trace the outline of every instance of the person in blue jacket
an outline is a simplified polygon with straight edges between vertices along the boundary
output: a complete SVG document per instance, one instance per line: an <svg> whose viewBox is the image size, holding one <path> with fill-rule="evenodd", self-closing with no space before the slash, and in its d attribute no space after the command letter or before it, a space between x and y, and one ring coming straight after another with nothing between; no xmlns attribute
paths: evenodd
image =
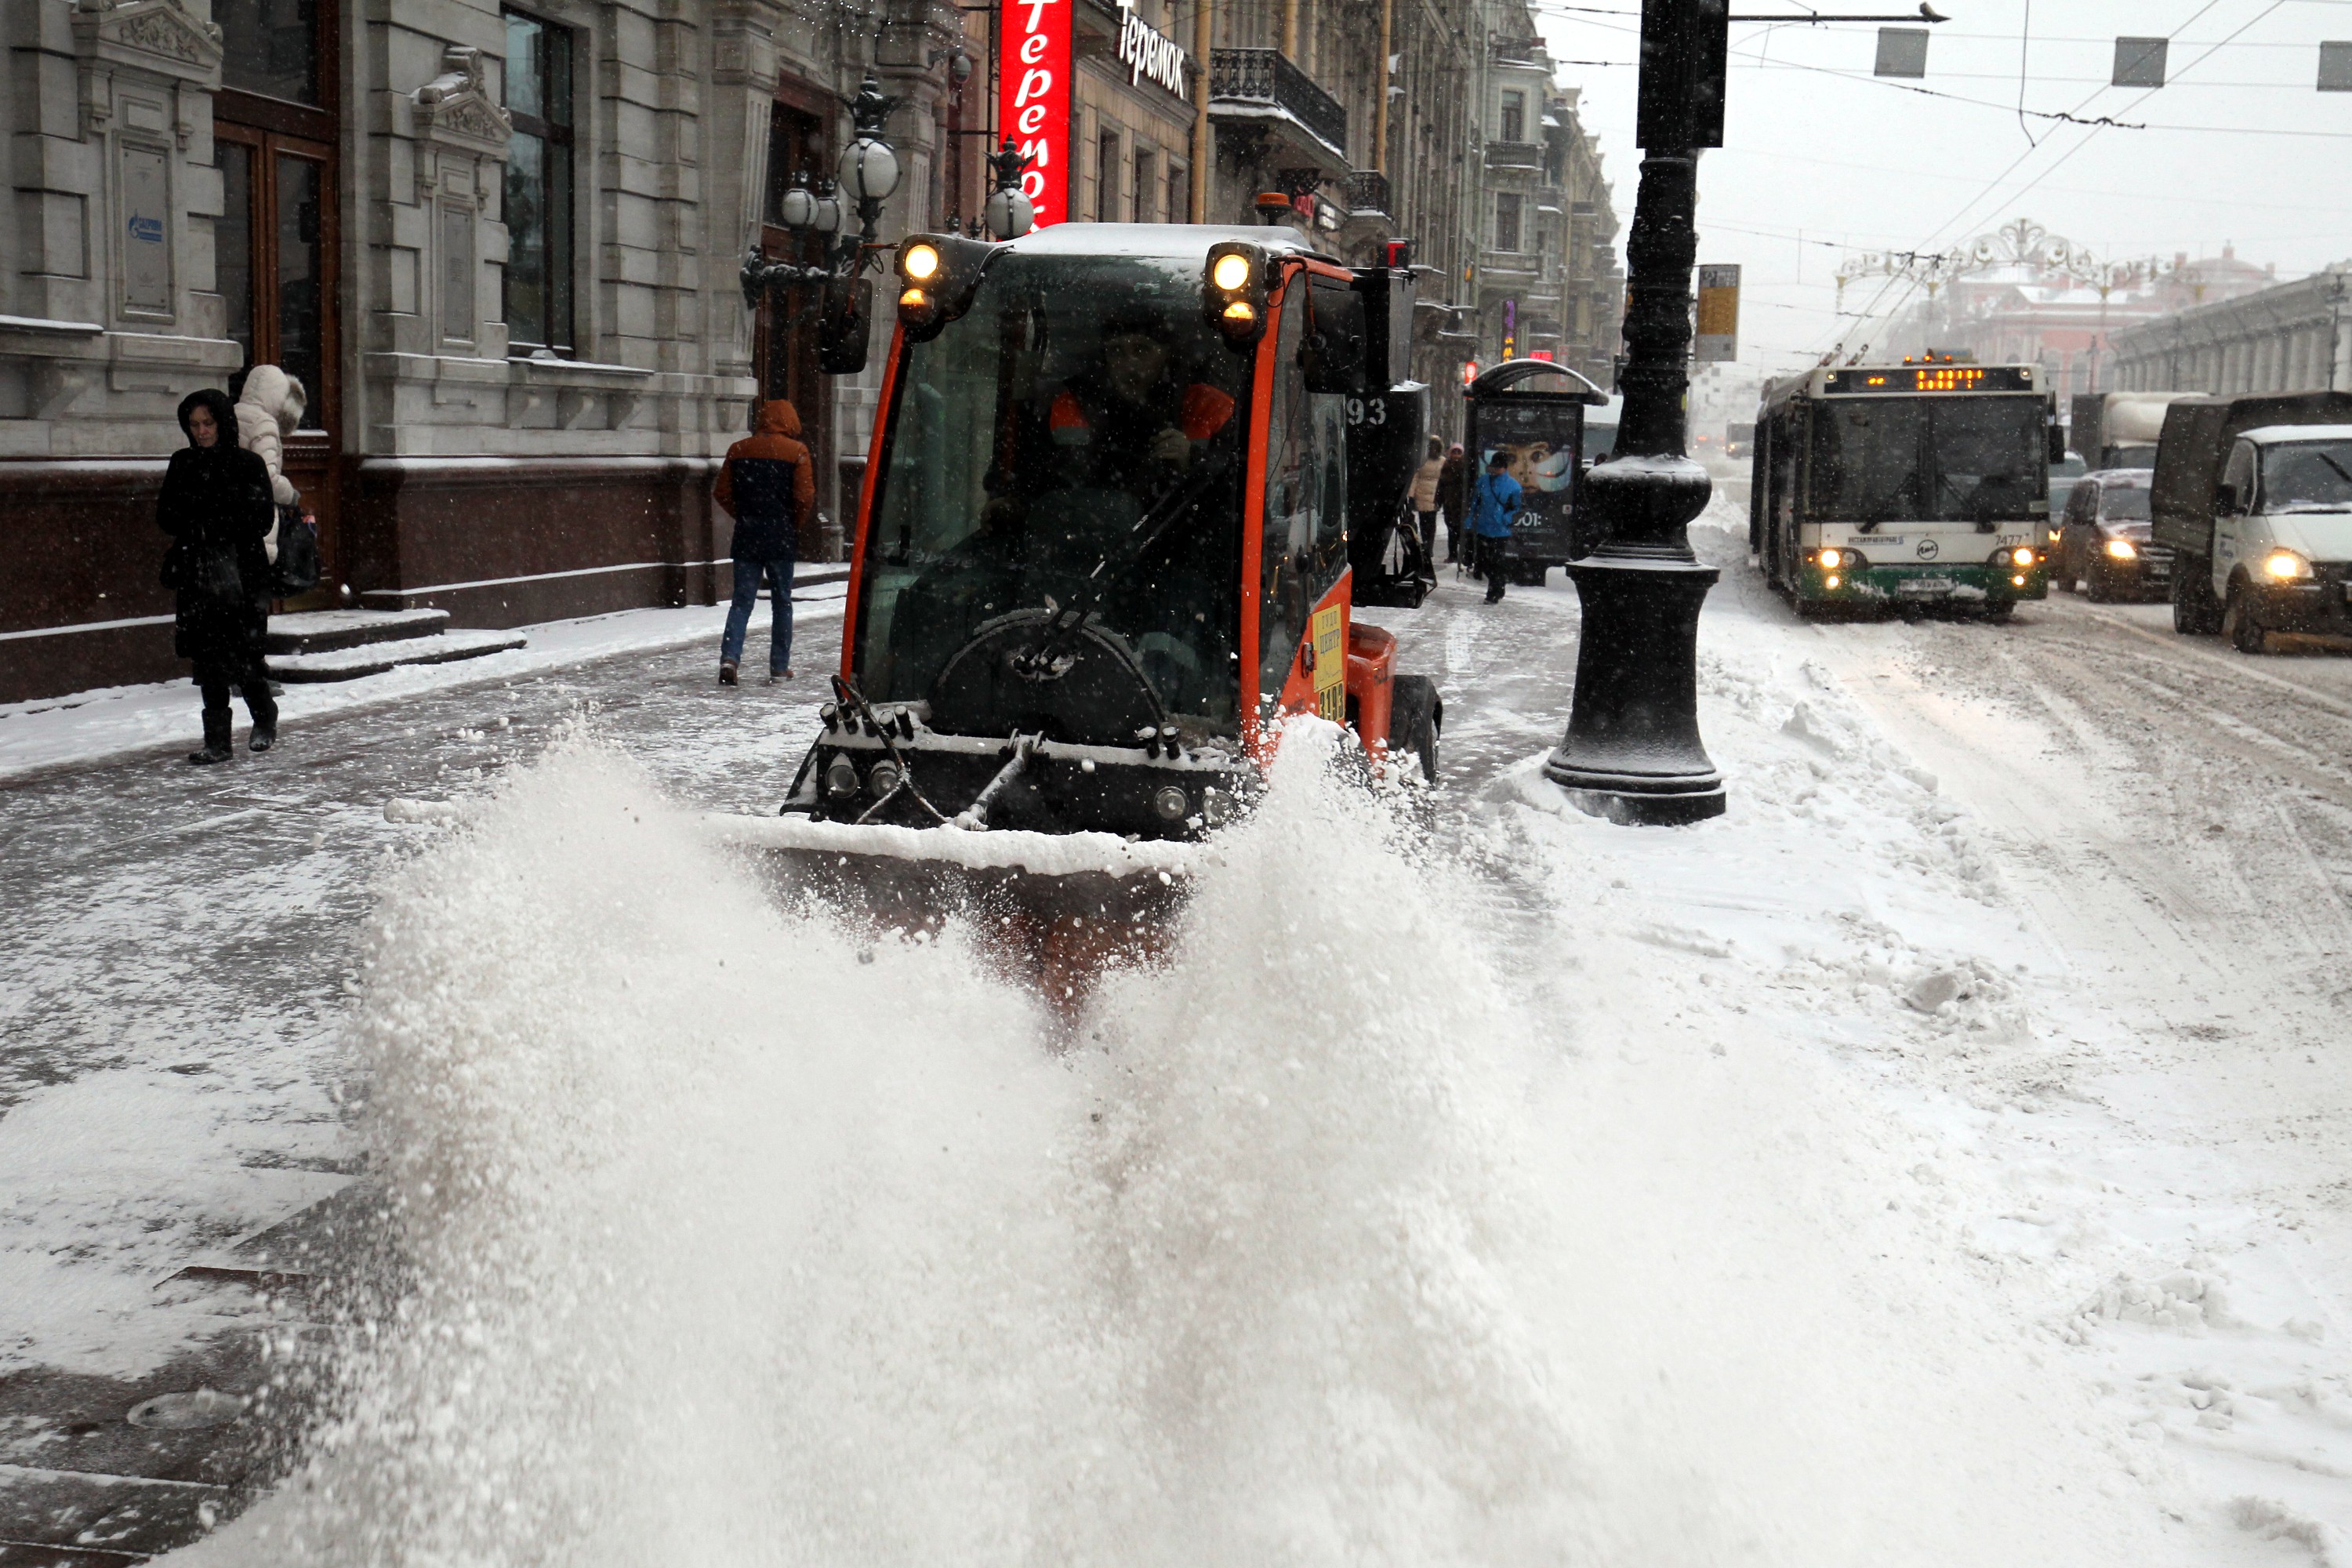
<svg viewBox="0 0 2352 1568"><path fill-rule="evenodd" d="M1492 605L1504 598L1512 520L1523 507L1523 489L1509 476L1510 454L1499 448L1488 455L1486 469L1474 486L1470 521L1478 567L1488 584L1485 603Z"/></svg>

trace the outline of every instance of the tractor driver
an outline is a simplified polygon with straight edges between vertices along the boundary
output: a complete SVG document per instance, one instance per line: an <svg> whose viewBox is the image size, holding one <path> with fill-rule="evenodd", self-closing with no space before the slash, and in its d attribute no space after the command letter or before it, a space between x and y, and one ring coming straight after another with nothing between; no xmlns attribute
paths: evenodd
<svg viewBox="0 0 2352 1568"><path fill-rule="evenodd" d="M1131 310L1114 315L1103 327L1101 368L1072 378L1053 400L1046 423L1055 450L1083 457L1097 484L1132 483L1149 462L1180 473L1191 467L1196 449L1213 439L1231 421L1235 401L1228 395L1201 380L1180 385L1171 371L1169 324L1154 310Z"/></svg>

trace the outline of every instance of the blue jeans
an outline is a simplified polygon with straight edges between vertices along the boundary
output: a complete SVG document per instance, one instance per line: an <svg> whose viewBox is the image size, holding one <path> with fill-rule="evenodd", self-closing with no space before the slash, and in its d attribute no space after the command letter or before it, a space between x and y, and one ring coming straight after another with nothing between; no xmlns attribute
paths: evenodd
<svg viewBox="0 0 2352 1568"><path fill-rule="evenodd" d="M778 561L763 563L735 561L733 595L722 638L721 661L740 664L749 624L763 579L772 584L772 626L770 662L771 674L781 674L789 668L792 638L792 590L795 562L790 557Z"/></svg>

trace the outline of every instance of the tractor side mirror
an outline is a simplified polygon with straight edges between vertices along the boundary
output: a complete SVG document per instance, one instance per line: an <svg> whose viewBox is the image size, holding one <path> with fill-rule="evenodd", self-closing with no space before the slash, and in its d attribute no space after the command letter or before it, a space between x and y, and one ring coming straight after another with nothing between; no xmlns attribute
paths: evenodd
<svg viewBox="0 0 2352 1568"><path fill-rule="evenodd" d="M835 278L824 285L818 336L818 369L826 374L853 374L863 371L866 363L871 321L872 285L869 279Z"/></svg>
<svg viewBox="0 0 2352 1568"><path fill-rule="evenodd" d="M1299 353L1306 389L1310 393L1357 396L1367 391L1368 337L1363 296L1351 288L1312 279L1302 274L1297 281L1308 283L1307 332L1301 337Z"/></svg>

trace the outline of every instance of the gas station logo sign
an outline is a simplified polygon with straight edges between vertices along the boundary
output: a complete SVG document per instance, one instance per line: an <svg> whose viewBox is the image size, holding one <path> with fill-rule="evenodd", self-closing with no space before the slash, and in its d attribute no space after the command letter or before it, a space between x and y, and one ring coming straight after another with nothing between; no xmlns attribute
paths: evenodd
<svg viewBox="0 0 2352 1568"><path fill-rule="evenodd" d="M1034 207L1034 227L1042 228L1068 219L1073 57L1071 0L1010 0L1003 14L1004 52L999 78L998 125L1033 162L1022 175L1024 192Z"/></svg>

